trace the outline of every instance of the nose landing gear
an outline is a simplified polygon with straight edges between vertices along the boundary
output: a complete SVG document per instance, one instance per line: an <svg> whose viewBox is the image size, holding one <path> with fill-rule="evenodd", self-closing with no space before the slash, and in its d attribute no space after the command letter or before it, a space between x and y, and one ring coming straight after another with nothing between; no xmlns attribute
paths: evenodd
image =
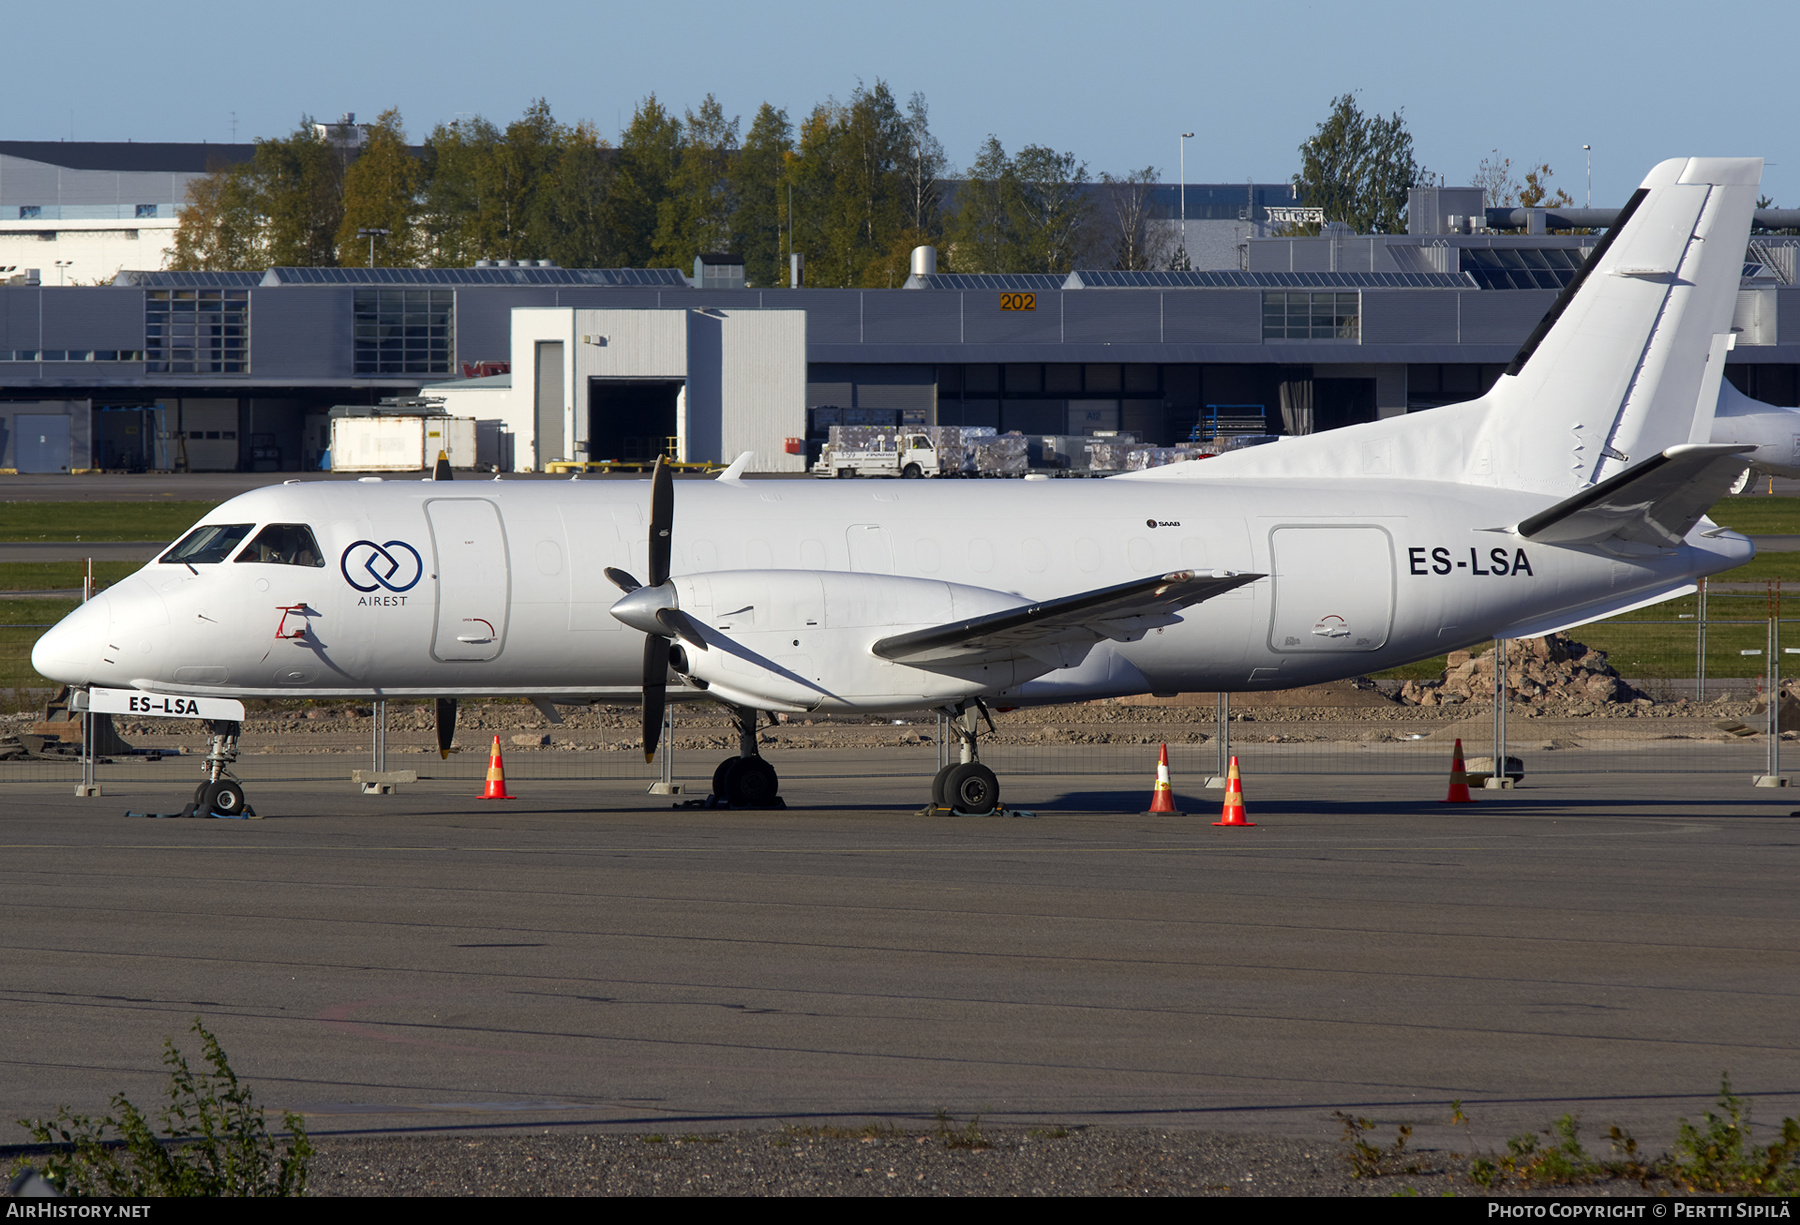
<svg viewBox="0 0 1800 1225"><path fill-rule="evenodd" d="M237 759L241 723L227 721L213 721L210 726L211 736L205 762L206 777L196 789L194 801L185 807L181 815L185 817L219 817L231 819L256 819L255 810L247 803L242 783L230 772L229 765Z"/></svg>

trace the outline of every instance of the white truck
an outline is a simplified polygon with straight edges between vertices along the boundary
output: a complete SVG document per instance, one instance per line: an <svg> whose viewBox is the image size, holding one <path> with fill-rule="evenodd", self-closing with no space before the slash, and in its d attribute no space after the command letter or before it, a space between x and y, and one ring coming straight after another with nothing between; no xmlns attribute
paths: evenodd
<svg viewBox="0 0 1800 1225"><path fill-rule="evenodd" d="M892 449L851 449L828 443L812 470L815 476L841 478L861 476L915 478L943 476L937 451L927 434L903 431L896 439Z"/></svg>

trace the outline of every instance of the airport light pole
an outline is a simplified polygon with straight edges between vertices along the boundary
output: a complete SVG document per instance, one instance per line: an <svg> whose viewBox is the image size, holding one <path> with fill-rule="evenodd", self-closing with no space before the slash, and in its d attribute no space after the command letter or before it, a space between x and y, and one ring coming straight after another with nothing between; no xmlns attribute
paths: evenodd
<svg viewBox="0 0 1800 1225"><path fill-rule="evenodd" d="M357 232L359 237L369 237L369 267L374 268L374 248L376 235L384 237L391 235L391 230L384 228L359 228Z"/></svg>
<svg viewBox="0 0 1800 1225"><path fill-rule="evenodd" d="M53 261L58 270L59 287L64 284L64 280L65 272L68 267L72 266L74 261L70 260L59 260Z"/></svg>
<svg viewBox="0 0 1800 1225"><path fill-rule="evenodd" d="M1178 154L1180 185L1180 201L1181 249L1185 252L1185 140L1194 137L1194 132L1185 132L1180 134L1180 138L1178 142Z"/></svg>
<svg viewBox="0 0 1800 1225"><path fill-rule="evenodd" d="M1591 193L1591 145L1584 143L1583 148L1586 159L1586 176L1587 180L1586 201L1585 207L1592 208Z"/></svg>

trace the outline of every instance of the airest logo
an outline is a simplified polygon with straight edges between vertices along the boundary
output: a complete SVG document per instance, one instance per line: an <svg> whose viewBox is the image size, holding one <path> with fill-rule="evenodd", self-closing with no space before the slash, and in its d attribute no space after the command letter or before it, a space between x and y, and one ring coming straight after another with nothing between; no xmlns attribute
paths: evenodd
<svg viewBox="0 0 1800 1225"><path fill-rule="evenodd" d="M394 540L382 544L360 539L347 547L341 556L340 569L346 581L356 590L367 593L381 589L402 594L414 587L422 576L422 560L417 550L405 542Z"/></svg>

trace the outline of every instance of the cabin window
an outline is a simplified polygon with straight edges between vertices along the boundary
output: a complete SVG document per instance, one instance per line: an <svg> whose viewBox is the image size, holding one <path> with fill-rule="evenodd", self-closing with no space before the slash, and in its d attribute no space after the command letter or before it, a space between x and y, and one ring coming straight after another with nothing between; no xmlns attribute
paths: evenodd
<svg viewBox="0 0 1800 1225"><path fill-rule="evenodd" d="M265 527L236 558L236 562L303 566L322 568L326 562L308 526L295 524L272 524Z"/></svg>
<svg viewBox="0 0 1800 1225"><path fill-rule="evenodd" d="M197 527L160 558L162 564L214 564L224 561L251 530L254 524L210 524Z"/></svg>

